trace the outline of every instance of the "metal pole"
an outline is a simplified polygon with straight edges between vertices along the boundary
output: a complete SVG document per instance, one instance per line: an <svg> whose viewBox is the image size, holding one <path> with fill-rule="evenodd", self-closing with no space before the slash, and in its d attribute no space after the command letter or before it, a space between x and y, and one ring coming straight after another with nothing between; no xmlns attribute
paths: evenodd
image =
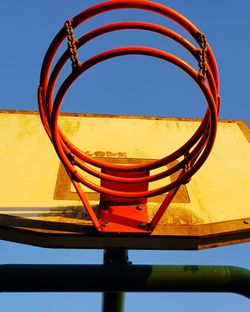
<svg viewBox="0 0 250 312"><path fill-rule="evenodd" d="M231 266L169 266L135 265L114 264L112 265L0 265L0 292L228 292L237 293L250 298L250 270Z"/></svg>
<svg viewBox="0 0 250 312"><path fill-rule="evenodd" d="M110 291L112 292L103 292L102 301L102 311L105 312L124 312L125 294L124 292ZM124 249L106 249L108 250L104 250L104 264L105 266L120 265L127 265L129 264L128 257L128 251Z"/></svg>
<svg viewBox="0 0 250 312"><path fill-rule="evenodd" d="M123 312L124 310L125 297L125 293L123 292L104 292L102 296L102 311L105 312Z"/></svg>

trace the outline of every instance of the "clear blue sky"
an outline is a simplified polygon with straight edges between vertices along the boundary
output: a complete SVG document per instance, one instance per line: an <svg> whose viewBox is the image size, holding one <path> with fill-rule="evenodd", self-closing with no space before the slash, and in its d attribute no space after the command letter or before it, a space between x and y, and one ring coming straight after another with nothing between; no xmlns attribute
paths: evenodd
<svg viewBox="0 0 250 312"><path fill-rule="evenodd" d="M66 98L64 107L65 111L93 113L118 113L166 116L200 117L204 109L200 95L195 86L178 69L159 61L141 57L124 57L101 64L87 73L85 77L75 84ZM37 110L36 94L41 63L45 52L51 40L66 20L86 8L102 1L22 0L9 0L0 2L1 22L1 58L0 109ZM222 108L220 117L226 119L244 119L250 126L249 82L250 60L249 56L250 46L249 32L250 28L250 0L214 0L208 1L188 0L159 1L177 10L190 19L201 30L205 32L216 56L220 71ZM231 294L141 294L127 294L126 311L189 311L218 312L249 311L250 303L246 298ZM136 264L192 264L237 265L250 269L250 243L196 252L182 251L130 251L130 260ZM83 311L96 312L101 310L101 294L0 294L0 311L20 312L59 311ZM0 242L0 263L86 263L91 264L102 263L102 251L90 250L61 250L45 249L4 242ZM146 45L166 49L173 53L191 60L182 50L167 40L162 40L159 36L137 32L122 32L99 39L88 45L80 55L85 57L108 48L131 44ZM122 11L115 14L106 14L86 23L76 34L80 34L96 26L113 21L120 21L126 18L153 21L179 31L172 22L167 22L161 17L136 11Z"/></svg>

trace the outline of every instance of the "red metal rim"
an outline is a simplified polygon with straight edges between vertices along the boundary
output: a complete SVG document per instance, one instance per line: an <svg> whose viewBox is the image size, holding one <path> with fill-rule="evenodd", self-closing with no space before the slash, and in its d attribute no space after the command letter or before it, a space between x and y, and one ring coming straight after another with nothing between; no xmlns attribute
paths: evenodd
<svg viewBox="0 0 250 312"><path fill-rule="evenodd" d="M140 9L150 11L164 16L174 21L182 26L186 31L192 35L195 40L199 43L198 36L200 33L199 29L185 17L179 13L174 10L169 8L165 5L145 0L116 0L114 1L107 1L91 7L81 12L72 19L72 27L74 28L89 19L99 14L114 10L121 9ZM41 71L40 80L40 85L45 93L51 66L58 49L62 43L65 38L65 31L64 26L58 33L54 39L49 47L45 56ZM215 72L215 78L216 84L219 89L219 78L217 65L211 48L208 44L207 49L208 49L207 54L208 61L211 63L211 69L214 74Z"/></svg>
<svg viewBox="0 0 250 312"><path fill-rule="evenodd" d="M155 196L171 190L179 185L188 181L195 172L200 168L207 158L212 148L216 134L217 120L219 109L219 99L218 95L219 83L219 77L216 62L210 46L207 47L207 82L201 80L197 72L180 59L164 51L145 47L124 47L103 52L87 60L66 78L59 90L53 103L52 99L57 78L68 57L66 51L61 57L50 74L52 64L58 49L65 38L64 27L53 40L46 54L42 67L38 95L39 107L42 121L45 128L54 145L59 157L67 169L71 177L98 192L113 196L125 198L141 198ZM132 166L114 165L99 161L86 155L69 141L58 126L58 120L64 95L75 80L88 69L101 62L111 58L131 54L145 55L160 58L177 66L186 72L197 84L203 93L208 105L208 109L200 126L192 137L181 147L171 154L157 161ZM189 152L188 156L183 158L179 164L159 174L138 178L130 178L116 177L93 170L83 163L78 166L85 171L102 179L124 183L151 182L162 178L182 169L186 172L173 182L160 188L144 192L119 192L99 186L90 182L79 173L72 162L72 154L85 162L100 168L114 169L119 171L150 170L163 166L178 158L183 157L186 152ZM193 36L195 40L199 43L198 37L200 32L190 21L177 12L163 5L143 0L116 0L102 3L94 6L80 13L71 20L72 28L76 27L88 19L105 12L118 9L141 9L164 15L178 23ZM108 32L123 29L143 29L160 33L178 42L196 57L197 49L180 35L168 29L158 25L142 22L123 22L103 26L81 37L76 46L80 47L83 43Z"/></svg>
<svg viewBox="0 0 250 312"><path fill-rule="evenodd" d="M85 35L78 40L78 47L97 36L101 35L107 32L112 31L119 29L125 29L129 28L144 29L153 31L169 36L177 41L183 45L195 56L196 56L197 49L181 36L161 26L143 22L126 22L124 23L117 23L104 26L97 29ZM46 97L47 110L47 117L50 121L53 104L52 98L54 90L55 83L58 76L62 68L69 56L67 50L59 60L56 64L54 69L52 72L48 85ZM190 148L190 143L199 140L201 135L204 131L204 126L205 122L204 121L200 128L186 144L178 150L172 154L164 158L165 162L170 162L174 160L177 155L184 154L186 150ZM100 162L96 163L93 159L85 155L66 138L63 133L59 130L62 139L70 149L74 151L75 154L83 160L90 163L94 165L100 166ZM209 84L213 90L214 97L216 98L216 88L215 83L209 83ZM127 170L131 170L131 166L130 168L116 166L116 169L123 171ZM210 80L214 82L211 71L208 64L208 78L211 77ZM106 163L102 163L102 167L106 168ZM141 168L137 166L132 169L133 170ZM90 170L87 166L84 167L87 171ZM131 181L127 183L135 183L137 182ZM167 175L167 172L164 172L165 176ZM175 171L179 169L177 166ZM148 181L152 180L152 177L148 180ZM68 149L65 147L65 151Z"/></svg>
<svg viewBox="0 0 250 312"><path fill-rule="evenodd" d="M191 168L180 179L175 181L175 183L170 183L171 187L174 187L176 182L181 183L186 181L198 170L210 153L215 138L217 121L217 107L212 94L209 88L204 81L201 81L196 71L178 58L164 51L143 47L126 47L107 51L96 56L89 60L89 63L85 62L84 65L75 70L64 82L58 92L55 100L51 117L51 133L54 146L61 160L67 168L72 176L76 177L78 181L99 192L111 195L121 196L132 197L141 197L139 196L147 197L157 195L161 192L168 190L168 186L158 189L152 191L144 192L141 194L131 192L123 194L116 191L108 190L96 185L92 184L77 172L74 166L65 154L61 138L59 134L58 119L60 111L60 107L65 94L74 81L85 71L89 68L108 58L124 55L133 54L147 55L157 57L163 59L176 65L185 71L198 85L202 91L208 103L209 111L208 125L209 131L204 131L203 136L206 135L204 144L206 144L205 148L201 147L202 151L201 155ZM151 169L150 164L145 165ZM161 160L157 161L162 165ZM194 157L198 157L196 153ZM145 166L140 167L145 169Z"/></svg>

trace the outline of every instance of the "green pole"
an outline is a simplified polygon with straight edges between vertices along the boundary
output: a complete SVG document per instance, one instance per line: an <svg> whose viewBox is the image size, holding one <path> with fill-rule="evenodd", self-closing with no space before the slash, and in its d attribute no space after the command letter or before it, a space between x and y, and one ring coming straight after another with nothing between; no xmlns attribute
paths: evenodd
<svg viewBox="0 0 250 312"><path fill-rule="evenodd" d="M122 312L124 311L125 299L125 293L123 292L112 291L108 292L103 292L102 299L102 311L105 312ZM104 266L121 265L127 265L129 264L128 257L128 251L124 249L106 249L108 250L104 250L104 256L103 263L104 261Z"/></svg>
<svg viewBox="0 0 250 312"><path fill-rule="evenodd" d="M168 266L146 265L113 264L111 265L0 265L0 292L214 292L237 293L250 298L250 270L231 266Z"/></svg>

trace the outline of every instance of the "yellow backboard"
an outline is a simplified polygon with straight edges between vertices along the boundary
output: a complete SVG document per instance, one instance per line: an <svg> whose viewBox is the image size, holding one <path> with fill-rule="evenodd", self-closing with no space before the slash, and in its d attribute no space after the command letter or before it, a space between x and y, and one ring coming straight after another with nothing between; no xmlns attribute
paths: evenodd
<svg viewBox="0 0 250 312"><path fill-rule="evenodd" d="M82 205L41 124L39 114L34 112L0 111L1 170L2 182L0 190L0 239L48 247L81 248L104 248L121 247L129 249L198 249L235 243L250 241L250 128L242 121L223 120L219 122L218 132L214 148L209 158L188 184L181 187L153 234L97 233L92 226L87 214ZM94 115L64 114L60 120L60 125L67 137L87 154L108 161L122 164L129 163L133 164L161 158L175 150L191 137L200 124L200 120L171 118ZM90 189L84 188L91 204L98 215L100 196ZM152 217L159 206L162 196L150 198L147 204L148 214Z"/></svg>

